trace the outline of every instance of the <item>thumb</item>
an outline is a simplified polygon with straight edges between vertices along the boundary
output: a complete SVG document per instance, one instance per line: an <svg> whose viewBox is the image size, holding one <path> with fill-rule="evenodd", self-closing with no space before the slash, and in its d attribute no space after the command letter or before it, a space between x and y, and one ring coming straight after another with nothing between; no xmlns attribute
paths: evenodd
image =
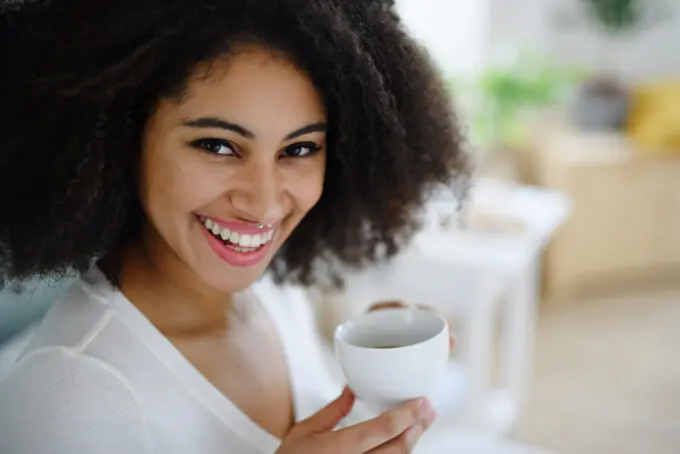
<svg viewBox="0 0 680 454"><path fill-rule="evenodd" d="M354 404L355 396L348 387L345 387L341 395L319 411L302 422L299 427L305 436L329 431L336 427L339 422L350 412Z"/></svg>

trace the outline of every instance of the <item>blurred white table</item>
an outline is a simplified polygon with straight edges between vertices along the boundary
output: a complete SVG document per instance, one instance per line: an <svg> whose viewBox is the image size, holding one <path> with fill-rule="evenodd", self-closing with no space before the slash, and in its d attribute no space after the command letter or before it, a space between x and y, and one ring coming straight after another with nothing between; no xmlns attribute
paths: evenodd
<svg viewBox="0 0 680 454"><path fill-rule="evenodd" d="M423 436L414 449L414 454L515 454L558 454L551 451L506 440L477 431L461 428L453 429L445 420L434 424Z"/></svg>
<svg viewBox="0 0 680 454"><path fill-rule="evenodd" d="M498 306L487 310L497 310L496 315L500 316L501 348L500 386L495 389L487 387L489 376L477 385L482 388L486 405L481 406L486 410L472 415L474 424L496 433L505 433L512 430L522 411L533 373L534 339L537 309L539 304L541 255L554 232L567 218L571 209L568 199L560 193L545 189L481 180L472 192L468 215L470 226L465 229L442 228L436 223L437 204L446 204L446 200L434 202L427 228L416 237L414 248L425 256L446 258L498 282L504 288ZM481 356L473 361L491 362L495 323L475 328L486 333L476 333L476 337L487 340L478 342L476 354ZM477 368L491 369L489 364ZM479 308L470 308L474 313Z"/></svg>

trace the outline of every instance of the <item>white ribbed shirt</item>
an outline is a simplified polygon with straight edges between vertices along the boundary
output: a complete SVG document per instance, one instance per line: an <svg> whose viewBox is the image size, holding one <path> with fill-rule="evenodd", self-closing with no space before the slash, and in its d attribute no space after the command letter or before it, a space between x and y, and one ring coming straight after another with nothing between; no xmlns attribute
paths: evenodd
<svg viewBox="0 0 680 454"><path fill-rule="evenodd" d="M70 288L53 306L18 361L0 383L0 454L272 454L281 442L257 425L196 370L192 365L123 294L111 285L97 268L93 268ZM296 419L305 419L337 396L343 387L327 369L311 307L303 290L292 286L280 287L265 277L239 297L257 298L271 316L285 352L293 395ZM367 418L361 407L355 407L355 412L345 421L349 423Z"/></svg>

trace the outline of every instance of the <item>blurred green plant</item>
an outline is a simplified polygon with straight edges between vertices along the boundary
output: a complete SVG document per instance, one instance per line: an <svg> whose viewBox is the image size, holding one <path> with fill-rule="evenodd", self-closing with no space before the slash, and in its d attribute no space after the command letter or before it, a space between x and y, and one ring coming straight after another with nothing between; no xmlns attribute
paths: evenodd
<svg viewBox="0 0 680 454"><path fill-rule="evenodd" d="M510 65L490 66L475 77L468 79L458 77L451 79L450 86L455 100L460 102L460 107L469 130L470 139L473 145L484 150L519 146L526 137L526 127L523 114L528 111L557 105L566 101L572 91L586 76L586 72L580 69L560 67L544 55L526 53L520 56Z"/></svg>
<svg viewBox="0 0 680 454"><path fill-rule="evenodd" d="M585 9L586 15L606 32L611 35L623 35L652 24L654 20L661 17L657 14L652 14L663 12L657 8L661 6L657 0L581 0Z"/></svg>
<svg viewBox="0 0 680 454"><path fill-rule="evenodd" d="M581 0L584 4L585 10L591 19L603 28L610 34L618 34L625 33L639 26L643 22L644 12L641 8L642 6L638 0Z"/></svg>
<svg viewBox="0 0 680 454"><path fill-rule="evenodd" d="M573 6L580 6L575 10L571 10L564 5L558 6L555 12L556 24L562 27L573 28L585 20L611 37L621 37L632 34L641 30L650 28L667 19L671 16L671 11L667 2L676 0L581 0Z"/></svg>

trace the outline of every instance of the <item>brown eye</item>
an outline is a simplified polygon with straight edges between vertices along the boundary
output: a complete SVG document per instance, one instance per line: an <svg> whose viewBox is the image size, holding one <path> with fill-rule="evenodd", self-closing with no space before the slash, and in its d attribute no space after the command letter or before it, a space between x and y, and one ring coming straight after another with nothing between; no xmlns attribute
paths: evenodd
<svg viewBox="0 0 680 454"><path fill-rule="evenodd" d="M200 139L195 141L190 144L194 147L210 153L212 154L224 156L237 155L232 146L229 142L223 139Z"/></svg>
<svg viewBox="0 0 680 454"><path fill-rule="evenodd" d="M284 149L282 153L284 157L306 157L318 152L321 148L320 146L314 143L298 143L289 146Z"/></svg>

